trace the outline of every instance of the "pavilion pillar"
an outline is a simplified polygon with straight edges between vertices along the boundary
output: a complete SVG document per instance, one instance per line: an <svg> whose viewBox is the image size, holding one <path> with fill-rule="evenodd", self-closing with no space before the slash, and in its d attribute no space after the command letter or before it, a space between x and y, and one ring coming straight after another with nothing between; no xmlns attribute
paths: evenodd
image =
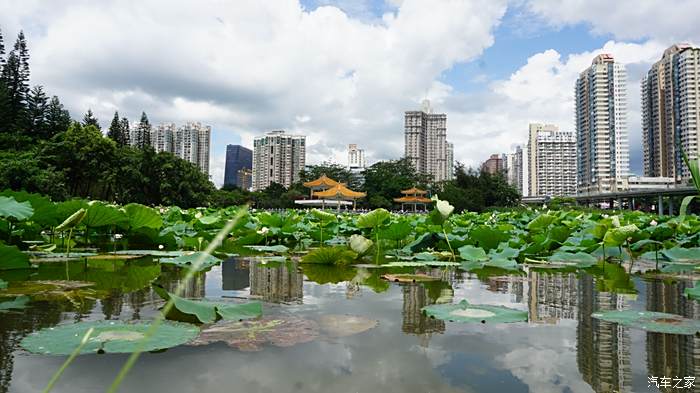
<svg viewBox="0 0 700 393"><path fill-rule="evenodd" d="M674 204L673 197L671 196L669 197L668 206L668 214L672 216L674 215Z"/></svg>
<svg viewBox="0 0 700 393"><path fill-rule="evenodd" d="M663 197L664 196L660 195L658 197L658 214L659 216L663 216L664 215L663 206Z"/></svg>

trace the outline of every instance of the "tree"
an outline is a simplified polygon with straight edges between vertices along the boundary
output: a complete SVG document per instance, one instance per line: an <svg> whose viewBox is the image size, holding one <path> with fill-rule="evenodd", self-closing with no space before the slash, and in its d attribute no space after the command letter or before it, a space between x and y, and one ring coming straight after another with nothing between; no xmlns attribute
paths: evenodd
<svg viewBox="0 0 700 393"><path fill-rule="evenodd" d="M445 183L439 194L440 199L447 200L454 206L457 211L461 211L465 210L478 212L482 211L488 207L498 206L503 207L514 206L519 200L520 196L517 190L508 184L502 174L492 175L484 171L478 172L472 169L467 170L463 165L458 163L455 169L455 179Z"/></svg>
<svg viewBox="0 0 700 393"><path fill-rule="evenodd" d="M53 96L49 102L46 111L46 128L40 138L43 139L50 139L55 135L67 131L71 123L70 113L64 107L57 96Z"/></svg>
<svg viewBox="0 0 700 393"><path fill-rule="evenodd" d="M0 77L5 88L5 93L7 101L7 112L4 120L6 125L5 132L14 132L24 112L26 101L26 96L24 93L24 83L21 72L20 60L14 50L8 55L6 63L3 68Z"/></svg>
<svg viewBox="0 0 700 393"><path fill-rule="evenodd" d="M25 37L23 31L20 31L16 40L13 51L17 53L18 58L20 66L20 72L21 78L23 82L23 93L26 97L29 91L30 70L29 67L29 54Z"/></svg>
<svg viewBox="0 0 700 393"><path fill-rule="evenodd" d="M150 146L150 140L151 126L147 116L145 112L142 112L142 115L136 131L135 146L140 149L145 149Z"/></svg>
<svg viewBox="0 0 700 393"><path fill-rule="evenodd" d="M121 146L128 146L134 144L131 140L130 129L129 120L125 117L124 116L121 120L121 130L123 139L122 142Z"/></svg>
<svg viewBox="0 0 700 393"><path fill-rule="evenodd" d="M37 85L31 90L27 99L27 113L28 127L27 134L34 139L44 139L43 136L47 134L48 99L41 86Z"/></svg>
<svg viewBox="0 0 700 393"><path fill-rule="evenodd" d="M401 190L407 189L415 186L425 188L429 181L428 176L417 173L414 167L408 159L405 158L393 161L381 161L376 163L363 171L364 183L363 188L369 198L368 202L371 207L390 207L394 198L401 196Z"/></svg>
<svg viewBox="0 0 700 393"><path fill-rule="evenodd" d="M350 188L356 190L361 187L361 182L358 176L350 171L345 166L329 163L325 163L320 165L311 165L299 172L299 176L302 183L314 180L325 174L328 177L332 179L346 184Z"/></svg>
<svg viewBox="0 0 700 393"><path fill-rule="evenodd" d="M0 69L5 62L4 58L5 52L4 42L3 38L2 31L0 28Z"/></svg>
<svg viewBox="0 0 700 393"><path fill-rule="evenodd" d="M87 113L84 115L82 125L86 127L89 126L93 126L99 130L101 130L101 128L99 124L99 120L95 117L91 109L88 109Z"/></svg>
<svg viewBox="0 0 700 393"><path fill-rule="evenodd" d="M123 125L120 119L117 111L116 110L108 131L107 136L115 142L119 146L124 146L128 145L128 137L125 133L123 129ZM127 128L128 126L128 120L127 122Z"/></svg>

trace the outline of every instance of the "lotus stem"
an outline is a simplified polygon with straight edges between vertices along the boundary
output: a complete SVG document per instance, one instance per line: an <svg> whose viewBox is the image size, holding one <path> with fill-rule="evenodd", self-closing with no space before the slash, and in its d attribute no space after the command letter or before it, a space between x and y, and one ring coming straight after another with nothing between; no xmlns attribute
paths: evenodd
<svg viewBox="0 0 700 393"><path fill-rule="evenodd" d="M456 257L450 243L449 239L445 230L444 225L442 229L446 240L447 244L452 256L451 259L452 261L456 261Z"/></svg>

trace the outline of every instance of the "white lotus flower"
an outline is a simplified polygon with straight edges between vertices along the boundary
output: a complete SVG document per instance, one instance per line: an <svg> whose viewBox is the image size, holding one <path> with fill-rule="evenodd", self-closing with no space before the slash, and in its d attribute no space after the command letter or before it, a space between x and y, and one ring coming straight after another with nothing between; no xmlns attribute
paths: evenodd
<svg viewBox="0 0 700 393"><path fill-rule="evenodd" d="M652 220L650 223L651 226L657 226L658 224L656 220Z"/></svg>
<svg viewBox="0 0 700 393"><path fill-rule="evenodd" d="M164 248L164 244L163 246L162 244L158 246L159 250L162 250Z"/></svg>
<svg viewBox="0 0 700 393"><path fill-rule="evenodd" d="M349 245L352 250L360 255L365 253L373 244L372 240L367 239L361 235L357 234L352 234L349 239Z"/></svg>
<svg viewBox="0 0 700 393"><path fill-rule="evenodd" d="M195 215L195 219L196 218L198 219L202 217L202 213L201 212L197 212Z"/></svg>
<svg viewBox="0 0 700 393"><path fill-rule="evenodd" d="M116 239L120 239L124 236L121 234L114 234L114 238Z"/></svg>
<svg viewBox="0 0 700 393"><path fill-rule="evenodd" d="M265 235L269 232L269 228L265 227L262 227L261 229L257 231L258 234Z"/></svg>
<svg viewBox="0 0 700 393"><path fill-rule="evenodd" d="M450 205L451 204L447 201L443 200L438 200L436 204L436 207L439 212L442 216L444 218L446 218L450 216L454 209L454 206Z"/></svg>
<svg viewBox="0 0 700 393"><path fill-rule="evenodd" d="M612 219L612 223L613 227L617 228L621 226L620 224L619 217L617 216L613 216Z"/></svg>

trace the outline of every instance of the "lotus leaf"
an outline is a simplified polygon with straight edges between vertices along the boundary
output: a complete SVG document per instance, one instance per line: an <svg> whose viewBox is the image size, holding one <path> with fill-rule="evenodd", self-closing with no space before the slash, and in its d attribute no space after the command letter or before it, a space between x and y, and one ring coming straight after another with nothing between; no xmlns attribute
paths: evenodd
<svg viewBox="0 0 700 393"><path fill-rule="evenodd" d="M651 332L687 335L693 335L700 331L700 320L686 318L678 315L659 312L628 310L620 311L607 311L592 313L591 317L605 321L614 323Z"/></svg>
<svg viewBox="0 0 700 393"><path fill-rule="evenodd" d="M9 284L5 281L1 279L0 280L0 289L6 289L8 285Z"/></svg>
<svg viewBox="0 0 700 393"><path fill-rule="evenodd" d="M603 238L603 242L605 246L619 246L623 244L630 239L639 232L639 228L634 224L629 224L631 225L627 225L608 229Z"/></svg>
<svg viewBox="0 0 700 393"><path fill-rule="evenodd" d="M684 294L690 298L696 300L700 300L700 282L699 282L692 288L687 288L684 290Z"/></svg>
<svg viewBox="0 0 700 393"><path fill-rule="evenodd" d="M475 247L470 245L466 245L459 248L458 250L462 259L468 261L485 261L489 259L486 253L483 248L479 247Z"/></svg>
<svg viewBox="0 0 700 393"><path fill-rule="evenodd" d="M443 261L439 261L433 260L431 261L406 261L392 262L381 266L384 267L423 267L430 266L439 267L460 266L460 263L455 262Z"/></svg>
<svg viewBox="0 0 700 393"><path fill-rule="evenodd" d="M70 355L79 345L89 328L95 329L87 342L80 350L80 354L97 353L129 353L139 349L146 351L152 351L165 349L184 344L197 336L199 330L195 325L164 321L155 332L145 343L144 347L140 347L141 343L150 327L150 323L131 323L119 321L87 321L78 323L48 328L30 334L22 340L21 346L29 352L47 355Z"/></svg>
<svg viewBox="0 0 700 393"><path fill-rule="evenodd" d="M168 292L162 287L154 285L153 288L156 293L164 299L173 301L173 306L167 316L168 319L188 322L203 323L212 323L219 319L232 320L241 320L260 317L262 314L262 304L259 302L253 302L242 304L232 304L216 303L203 300L191 300L185 299Z"/></svg>
<svg viewBox="0 0 700 393"><path fill-rule="evenodd" d="M229 346L244 351L260 351L266 343L279 347L290 347L297 344L309 342L319 337L319 327L315 321L293 317L266 317L259 320L254 320L238 322L228 322L218 323L204 329L198 338L192 341L191 345L206 345L217 342L224 342Z"/></svg>
<svg viewBox="0 0 700 393"><path fill-rule="evenodd" d="M162 258L158 261L162 264L170 264L182 267L191 267L197 264L199 270L203 270L218 264L222 260L204 252L195 252L193 253L172 258Z"/></svg>
<svg viewBox="0 0 700 393"><path fill-rule="evenodd" d="M345 337L361 333L374 328L378 325L378 321L360 316L352 315L328 314L320 316L319 323L322 331L332 338Z"/></svg>
<svg viewBox="0 0 700 393"><path fill-rule="evenodd" d="M689 248L673 247L674 248L661 250L661 254L662 254L668 259L673 262L700 262L700 247L693 248Z"/></svg>
<svg viewBox="0 0 700 393"><path fill-rule="evenodd" d="M287 246L281 245L268 246L264 245L250 245L244 247L249 248L255 251L263 252L280 253L285 253L289 250Z"/></svg>
<svg viewBox="0 0 700 393"><path fill-rule="evenodd" d="M357 226L361 228L376 228L384 224L388 220L390 219L391 215L387 210L382 208L378 208L370 212L363 214L358 218L357 222Z"/></svg>
<svg viewBox="0 0 700 393"><path fill-rule="evenodd" d="M403 220L391 224L384 229L381 230L380 237L390 240L399 241L404 239L410 235L412 231L411 225L407 221Z"/></svg>
<svg viewBox="0 0 700 393"><path fill-rule="evenodd" d="M26 306L30 299L26 296L19 296L14 299L9 301L0 302L0 313L7 312L11 310L17 310L26 308Z"/></svg>
<svg viewBox="0 0 700 393"><path fill-rule="evenodd" d="M484 323L488 322L497 323L503 323L524 322L528 320L528 312L508 308L500 306L484 305L473 305L464 300L459 303L455 304L440 304L428 306L422 309L429 317L454 322L466 322L470 323L479 322Z"/></svg>
<svg viewBox="0 0 700 393"><path fill-rule="evenodd" d="M128 220L124 212L124 211L113 205L108 205L102 202L96 201L91 201L88 205L83 223L88 227L93 227L114 226Z"/></svg>
<svg viewBox="0 0 700 393"><path fill-rule="evenodd" d="M541 214L530 221L527 226L527 229L531 231L542 231L548 227L555 219L557 218L549 214Z"/></svg>
<svg viewBox="0 0 700 393"><path fill-rule="evenodd" d="M19 221L26 220L34 214L34 211L30 202L18 202L12 197L0 196L0 217L8 218L10 217L15 219Z"/></svg>
<svg viewBox="0 0 700 393"><path fill-rule="evenodd" d="M175 251L153 250L119 250L111 254L122 255L149 256L158 257L171 257L171 258L183 256L190 254L185 251Z"/></svg>
<svg viewBox="0 0 700 393"><path fill-rule="evenodd" d="M424 274L385 274L380 277L386 280L394 282L416 282L433 281L437 281L440 279L435 277Z"/></svg>
<svg viewBox="0 0 700 393"><path fill-rule="evenodd" d="M589 254L581 252L574 253L568 252L556 252L548 258L549 262L561 264L571 266L575 266L581 268L585 268L593 266L597 263L597 258Z"/></svg>
<svg viewBox="0 0 700 393"><path fill-rule="evenodd" d="M131 203L123 207L128 219L128 225L131 230L142 228L146 228L159 229L162 225L162 221L161 217L155 209L136 203Z"/></svg>
<svg viewBox="0 0 700 393"><path fill-rule="evenodd" d="M25 254L20 251L16 246L8 246L0 243L0 270L21 269L30 268L29 257Z"/></svg>

